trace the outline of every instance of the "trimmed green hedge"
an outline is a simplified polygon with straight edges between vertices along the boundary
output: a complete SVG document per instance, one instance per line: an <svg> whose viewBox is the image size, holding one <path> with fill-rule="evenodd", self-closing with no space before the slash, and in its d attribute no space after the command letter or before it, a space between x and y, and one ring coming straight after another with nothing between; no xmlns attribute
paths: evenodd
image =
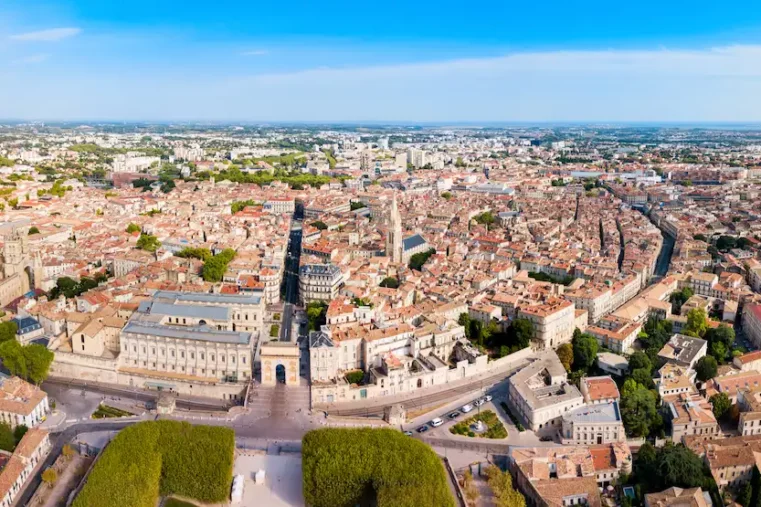
<svg viewBox="0 0 761 507"><path fill-rule="evenodd" d="M425 444L398 431L387 429L355 429L329 428L311 431L305 435L302 446L303 490L306 504L312 507L352 507L358 504L372 503L373 496L377 499L376 507L454 507L454 501L450 493L444 468L438 456Z"/></svg>
<svg viewBox="0 0 761 507"><path fill-rule="evenodd" d="M159 496L175 494L208 503L223 502L228 499L231 485L235 445L233 430L221 427L195 426L185 422L171 421L152 421L137 424L122 430L107 447L88 478L85 486L73 503L73 507L98 507L109 505L124 507L155 507Z"/></svg>

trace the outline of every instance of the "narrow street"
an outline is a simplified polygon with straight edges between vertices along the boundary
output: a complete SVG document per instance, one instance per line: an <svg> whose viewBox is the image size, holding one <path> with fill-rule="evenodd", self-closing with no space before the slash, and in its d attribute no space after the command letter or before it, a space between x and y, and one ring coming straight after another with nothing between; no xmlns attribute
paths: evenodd
<svg viewBox="0 0 761 507"><path fill-rule="evenodd" d="M298 275L300 254L301 250L302 221L294 218L291 228L287 253L286 264L286 269L284 277L284 304L280 336L280 340L286 342L294 341L292 336L294 306L298 304L298 289L299 279Z"/></svg>

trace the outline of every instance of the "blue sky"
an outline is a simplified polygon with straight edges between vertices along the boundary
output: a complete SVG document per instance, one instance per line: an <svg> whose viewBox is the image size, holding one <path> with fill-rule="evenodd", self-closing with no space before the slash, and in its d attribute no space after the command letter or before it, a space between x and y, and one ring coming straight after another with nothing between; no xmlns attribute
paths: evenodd
<svg viewBox="0 0 761 507"><path fill-rule="evenodd" d="M494 2L407 1L367 2L289 2L187 1L1 0L0 5L0 118L51 119L290 121L535 122L590 121L761 122L761 5L757 2L676 1Z"/></svg>

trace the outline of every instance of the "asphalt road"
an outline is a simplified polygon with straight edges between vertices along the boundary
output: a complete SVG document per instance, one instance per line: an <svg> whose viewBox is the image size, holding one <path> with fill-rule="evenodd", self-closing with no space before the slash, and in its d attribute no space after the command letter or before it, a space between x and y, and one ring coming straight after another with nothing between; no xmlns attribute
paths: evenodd
<svg viewBox="0 0 761 507"><path fill-rule="evenodd" d="M301 246L302 229L300 221L294 219L292 225L287 253L286 266L286 271L284 279L285 289L285 302L283 311L280 340L288 342L292 340L292 330L294 310L294 305L298 305L298 286L299 282L298 275Z"/></svg>

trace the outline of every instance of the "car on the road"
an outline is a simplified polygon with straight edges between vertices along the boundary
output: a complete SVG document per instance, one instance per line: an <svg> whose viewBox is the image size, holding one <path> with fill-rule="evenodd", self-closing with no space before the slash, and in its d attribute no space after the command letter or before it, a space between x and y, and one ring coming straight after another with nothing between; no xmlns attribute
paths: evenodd
<svg viewBox="0 0 761 507"><path fill-rule="evenodd" d="M437 427L441 426L443 424L443 420L441 418L437 417L433 419L432 419L430 423L432 427L436 428Z"/></svg>
<svg viewBox="0 0 761 507"><path fill-rule="evenodd" d="M455 419L461 415L459 411L454 411L448 415L449 419Z"/></svg>
<svg viewBox="0 0 761 507"><path fill-rule="evenodd" d="M552 442L553 440L553 438L548 436L543 436L538 439L542 442Z"/></svg>
<svg viewBox="0 0 761 507"><path fill-rule="evenodd" d="M413 432L411 431L404 431L404 435L409 436L413 436Z"/></svg>
<svg viewBox="0 0 761 507"><path fill-rule="evenodd" d="M487 395L483 398L485 401L486 402L491 402L493 400L493 396L491 395Z"/></svg>
<svg viewBox="0 0 761 507"><path fill-rule="evenodd" d="M463 413L468 413L474 409L473 405L469 404L467 404L462 407L461 407L460 411Z"/></svg>
<svg viewBox="0 0 761 507"><path fill-rule="evenodd" d="M418 427L416 431L419 433L423 433L427 431L429 429L427 425L423 425L419 427Z"/></svg>

